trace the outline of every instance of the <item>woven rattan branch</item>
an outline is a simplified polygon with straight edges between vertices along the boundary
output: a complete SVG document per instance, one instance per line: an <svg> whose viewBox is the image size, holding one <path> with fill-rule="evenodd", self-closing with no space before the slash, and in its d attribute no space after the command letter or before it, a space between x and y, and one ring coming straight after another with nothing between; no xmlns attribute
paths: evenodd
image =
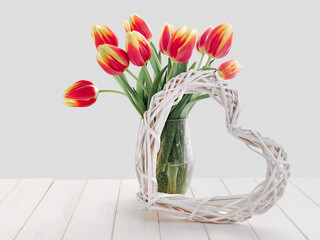
<svg viewBox="0 0 320 240"><path fill-rule="evenodd" d="M238 92L230 87L227 81L221 79L218 75L211 71L201 71L191 70L185 73L182 73L169 81L165 86L163 90L157 93L152 97L149 109L145 112L138 138L136 154L136 164L138 173L140 176L139 181L140 187L137 196L141 208L153 211L161 211L184 217L201 222L228 223L247 220L254 215L263 213L273 206L278 199L283 195L289 175L289 170L290 166L287 160L287 155L281 146L271 139L261 136L258 132L248 129L241 128L238 124L238 119L240 110ZM224 107L226 115L226 127L231 135L245 143L249 148L265 158L267 165L267 170L265 180L258 185L249 193L244 195L228 196L216 196L198 199L189 198L183 195L159 193L157 191L156 168L156 160L160 145L160 137L171 108L179 102L184 94L190 94L192 93L206 93Z"/></svg>

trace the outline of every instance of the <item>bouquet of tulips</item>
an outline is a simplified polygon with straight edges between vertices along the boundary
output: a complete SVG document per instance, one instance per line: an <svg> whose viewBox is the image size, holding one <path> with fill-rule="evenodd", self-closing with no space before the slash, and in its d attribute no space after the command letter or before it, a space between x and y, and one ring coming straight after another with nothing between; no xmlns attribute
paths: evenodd
<svg viewBox="0 0 320 240"><path fill-rule="evenodd" d="M233 36L233 28L229 23L222 24L215 28L210 26L197 38L197 29L183 26L175 30L171 24L165 24L161 33L158 51L152 40L152 33L147 23L136 14L132 14L124 24L126 32L125 50L119 48L117 36L106 26L102 24L93 26L91 34L97 49L96 60L103 70L114 77L123 91L113 90L99 90L92 82L84 80L78 81L67 89L64 94L64 103L69 106L76 107L86 107L95 103L100 93L105 92L110 92L122 94L126 96L143 119L144 112L149 108L153 95L162 90L167 82L172 78L191 69L216 71L222 79L228 80L234 77L242 69L237 60L226 61L217 68L212 67L213 60L225 57L230 50ZM158 192L173 193L185 193L188 187L193 170L193 158L186 119L190 111L197 101L207 98L208 94L194 93L196 94L185 94L177 105L172 107L167 121L162 131L160 147L157 157L157 173ZM196 44L197 51L201 54L199 62L194 62L189 67L189 60ZM130 61L133 65L140 67L138 75L129 70ZM136 82L135 87L131 85L128 80L128 75ZM163 55L168 55L167 60L163 61ZM206 62L203 64L204 57L207 56ZM148 71L152 69L153 75Z"/></svg>
<svg viewBox="0 0 320 240"><path fill-rule="evenodd" d="M228 53L231 47L233 35L233 30L231 25L227 23L221 25L215 28L210 26L197 38L197 32L195 28L188 28L185 25L175 30L171 24L164 24L159 41L159 52L152 41L152 33L147 23L135 13L129 17L129 22L125 20L124 24L126 35L125 47L126 51L118 47L118 39L114 32L103 24L93 26L91 34L98 52L96 55L97 62L106 73L113 75L123 91L111 90L100 90L90 81L82 80L75 83L66 90L64 94L64 103L69 106L76 107L86 107L91 105L96 102L99 94L103 92L110 92L122 94L126 96L137 111L143 117L144 112L148 109L152 96L157 92L162 90L167 81L179 74L192 69L217 71L222 79L232 79L242 69L237 60L230 60L221 64L218 69L211 66L214 60L225 57ZM186 118L192 108L197 101L208 97L208 94L186 94L177 106L173 107L168 119L173 119ZM193 51L195 44L197 50L201 55L199 62L195 62L188 67L188 63ZM129 68L130 63L141 68L137 77ZM135 87L131 86L125 73L126 73L136 81ZM163 58L162 54L169 56L164 67L163 65ZM153 75L151 75L147 66L149 62L153 71ZM207 54L207 61L203 65L203 60Z"/></svg>

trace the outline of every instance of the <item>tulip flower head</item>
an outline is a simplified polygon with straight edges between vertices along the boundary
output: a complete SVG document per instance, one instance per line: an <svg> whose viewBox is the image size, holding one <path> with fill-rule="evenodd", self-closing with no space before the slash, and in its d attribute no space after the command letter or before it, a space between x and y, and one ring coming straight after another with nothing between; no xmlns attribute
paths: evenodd
<svg viewBox="0 0 320 240"><path fill-rule="evenodd" d="M207 36L205 42L205 50L208 55L213 58L222 58L228 54L230 50L232 43L233 33L233 29L231 25L227 23L224 23L213 29Z"/></svg>
<svg viewBox="0 0 320 240"><path fill-rule="evenodd" d="M125 20L124 23L125 28L126 32L132 31L136 31L140 33L150 42L152 37L152 34L150 29L148 25L141 17L136 14L132 14L129 18L129 22Z"/></svg>
<svg viewBox="0 0 320 240"><path fill-rule="evenodd" d="M129 59L126 52L123 50L115 46L108 44L103 44L105 45L100 45L98 48L98 54L96 54L96 59L99 64L102 68L104 70L109 74L114 75L119 75L121 74L128 68L129 64Z"/></svg>
<svg viewBox="0 0 320 240"><path fill-rule="evenodd" d="M68 88L65 91L63 95L65 105L73 107L87 107L95 103L97 99L99 92L98 88L91 82L89 81L84 80L80 80L72 85Z"/></svg>
<svg viewBox="0 0 320 240"><path fill-rule="evenodd" d="M206 53L205 52L205 41L209 33L214 29L213 26L209 26L204 32L204 33L199 36L196 44L197 51L201 53L202 54Z"/></svg>
<svg viewBox="0 0 320 240"><path fill-rule="evenodd" d="M126 44L126 50L129 58L132 63L133 64L137 66L143 66L149 60L150 60L152 53L151 48L146 38L140 33L136 31L129 31L131 32L127 32L125 46Z"/></svg>
<svg viewBox="0 0 320 240"><path fill-rule="evenodd" d="M174 27L170 24L165 24L162 30L159 42L159 46L160 50L162 53L167 55L168 54L167 50L168 46L168 44L175 31Z"/></svg>
<svg viewBox="0 0 320 240"><path fill-rule="evenodd" d="M193 27L187 30L187 26L183 26L176 30L172 37L171 38L168 44L167 50L170 58L177 62L183 63L189 60L192 54L193 49L195 45L196 40L197 30Z"/></svg>
<svg viewBox="0 0 320 240"><path fill-rule="evenodd" d="M224 79L226 80L234 78L237 74L241 71L242 67L237 60L230 60L221 64L219 68L219 76Z"/></svg>
<svg viewBox="0 0 320 240"><path fill-rule="evenodd" d="M95 25L93 26L91 31L91 35L94 41L96 48L97 48L101 45L106 44L115 45L113 46L118 46L118 39L116 35L105 25L103 24L98 24L100 25Z"/></svg>

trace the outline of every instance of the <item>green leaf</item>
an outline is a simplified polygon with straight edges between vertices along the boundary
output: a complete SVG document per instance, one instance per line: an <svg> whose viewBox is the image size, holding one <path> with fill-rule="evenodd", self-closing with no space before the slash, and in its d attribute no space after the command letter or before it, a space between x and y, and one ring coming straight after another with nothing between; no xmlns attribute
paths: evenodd
<svg viewBox="0 0 320 240"><path fill-rule="evenodd" d="M143 90L139 83L137 81L136 86L136 90L139 96L143 98L144 96ZM144 85L144 82L143 77L141 73L142 73L141 69L138 76L138 80L139 78L140 83Z"/></svg>
<svg viewBox="0 0 320 240"><path fill-rule="evenodd" d="M156 58L157 58L153 53L150 60L151 65L155 75L157 75L159 72L160 71L156 62Z"/></svg>
<svg viewBox="0 0 320 240"><path fill-rule="evenodd" d="M139 73L138 78L141 84L142 83L146 88L146 84L145 84L147 80L147 77L144 70L142 68ZM147 97L146 92L145 94L143 90L140 85L140 84L137 83L136 88L136 90L140 97L141 95L143 98L144 103L148 102L147 101ZM142 91L142 96L141 94Z"/></svg>
<svg viewBox="0 0 320 240"><path fill-rule="evenodd" d="M159 57L157 51L157 50L153 43L151 42L150 44L152 52L152 57L151 55L150 63L154 71L155 75L155 76L160 72L161 68L161 63L160 65L161 57L159 61Z"/></svg>
<svg viewBox="0 0 320 240"><path fill-rule="evenodd" d="M194 93L191 99L191 100L201 95L201 93Z"/></svg>
<svg viewBox="0 0 320 240"><path fill-rule="evenodd" d="M209 62L208 66L212 66L211 65L215 60L215 58L214 58Z"/></svg>
<svg viewBox="0 0 320 240"><path fill-rule="evenodd" d="M196 65L196 62L195 62L190 66L189 70L194 69L195 69Z"/></svg>
<svg viewBox="0 0 320 240"><path fill-rule="evenodd" d="M128 98L129 100L140 115L143 117L143 113L141 109L135 101L127 89L127 88L120 77L118 76L114 76L114 77L120 86L121 87Z"/></svg>
<svg viewBox="0 0 320 240"><path fill-rule="evenodd" d="M158 90L159 84L162 78L162 77L166 70L168 66L168 65L166 66L159 72L155 78L154 82L153 80L153 86L152 84L151 91L149 93L148 103L147 106L149 107L150 102L152 97Z"/></svg>
<svg viewBox="0 0 320 240"><path fill-rule="evenodd" d="M162 77L158 87L158 91L161 91L164 87L167 81L166 82L168 75L168 70L163 77Z"/></svg>
<svg viewBox="0 0 320 240"><path fill-rule="evenodd" d="M181 116L182 115L187 117L191 110L197 102L203 99L209 98L209 94L203 94L191 99L190 101L184 108L181 112Z"/></svg>
<svg viewBox="0 0 320 240"><path fill-rule="evenodd" d="M158 52L158 58L161 65L162 62L162 54L160 50Z"/></svg>
<svg viewBox="0 0 320 240"><path fill-rule="evenodd" d="M188 103L192 97L192 94L185 94L180 101L171 111L170 116L169 114L169 119L173 119L184 118L187 116L182 116L181 113L184 108Z"/></svg>
<svg viewBox="0 0 320 240"><path fill-rule="evenodd" d="M144 103L143 104L143 99L137 94L136 90L131 87L128 82L124 74L120 74L122 75L118 75L118 76L122 83L128 91L135 102L140 108L143 116L143 114L146 109L146 107Z"/></svg>

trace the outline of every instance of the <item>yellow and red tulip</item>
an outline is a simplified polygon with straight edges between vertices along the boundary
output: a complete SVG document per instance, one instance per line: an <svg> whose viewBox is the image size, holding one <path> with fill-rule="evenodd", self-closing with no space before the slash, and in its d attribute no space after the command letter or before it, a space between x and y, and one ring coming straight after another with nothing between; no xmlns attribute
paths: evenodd
<svg viewBox="0 0 320 240"><path fill-rule="evenodd" d="M91 82L86 80L81 80L68 87L65 91L63 95L65 105L73 107L87 107L95 103L97 99L99 92L98 88Z"/></svg>
<svg viewBox="0 0 320 240"><path fill-rule="evenodd" d="M136 14L132 14L129 18L129 22L125 20L124 23L125 28L126 32L132 31L136 31L141 33L150 43L152 36L152 35L151 31L148 25L141 17Z"/></svg>
<svg viewBox="0 0 320 240"><path fill-rule="evenodd" d="M162 53L167 55L168 54L167 50L168 46L168 44L175 31L173 25L169 24L165 24L162 30L159 42L159 46L160 50Z"/></svg>
<svg viewBox="0 0 320 240"><path fill-rule="evenodd" d="M231 25L227 23L224 23L213 29L207 36L205 43L205 48L206 52L210 57L215 58L222 58L227 55L230 50L232 43L233 33L233 29Z"/></svg>
<svg viewBox="0 0 320 240"><path fill-rule="evenodd" d="M180 63L188 61L190 58L195 45L196 40L197 30L193 27L187 30L187 26L184 26L175 31L168 44L168 48L167 49L169 57L175 61Z"/></svg>
<svg viewBox="0 0 320 240"><path fill-rule="evenodd" d="M120 48L117 47L109 44L103 44L98 47L98 54L96 54L96 59L103 70L105 70L108 74L115 75L119 75L121 74L128 68L129 64L129 59L126 52Z"/></svg>
<svg viewBox="0 0 320 240"><path fill-rule="evenodd" d="M94 41L96 48L97 48L101 45L106 44L115 45L113 46L118 46L118 39L116 35L105 25L103 24L98 24L100 25L95 25L93 26L91 31L91 35Z"/></svg>
<svg viewBox="0 0 320 240"><path fill-rule="evenodd" d="M225 61L227 62L222 63L218 69L219 69L219 73L220 77L226 80L234 78L237 74L241 71L242 67L239 63L238 61L233 59L234 60Z"/></svg>
<svg viewBox="0 0 320 240"><path fill-rule="evenodd" d="M197 51L203 54L205 53L205 41L209 33L214 29L213 26L209 26L198 38L196 45Z"/></svg>
<svg viewBox="0 0 320 240"><path fill-rule="evenodd" d="M133 64L137 66L142 66L149 60L150 60L152 53L151 48L146 38L140 33L136 31L129 31L131 32L127 32L125 46L126 44L126 50L129 58L132 63Z"/></svg>

